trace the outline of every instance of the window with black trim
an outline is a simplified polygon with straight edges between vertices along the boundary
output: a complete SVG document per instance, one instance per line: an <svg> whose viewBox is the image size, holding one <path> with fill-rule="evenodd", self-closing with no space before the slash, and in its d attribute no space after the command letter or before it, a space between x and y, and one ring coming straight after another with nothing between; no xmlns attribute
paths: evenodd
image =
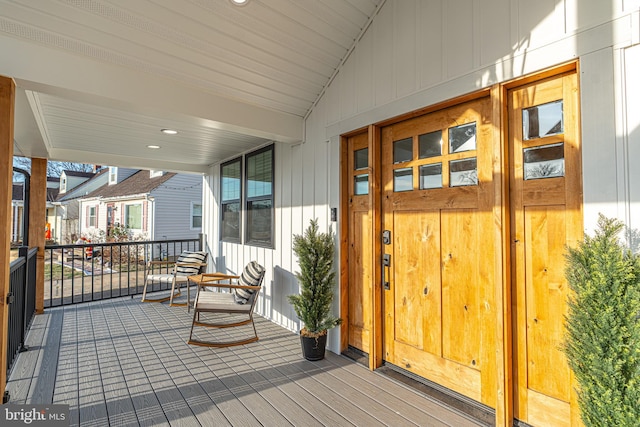
<svg viewBox="0 0 640 427"><path fill-rule="evenodd" d="M242 166L241 162L242 158L238 158L225 163L221 167L221 241L240 243L240 226L241 202Z"/></svg>
<svg viewBox="0 0 640 427"><path fill-rule="evenodd" d="M274 203L274 145L270 145L225 163L221 165L221 240L226 242L243 243L254 246L273 248ZM245 226L241 232L241 224Z"/></svg>
<svg viewBox="0 0 640 427"><path fill-rule="evenodd" d="M245 155L246 169L245 174L246 196L246 220L245 243L251 245L273 247L274 197L273 192L274 170L274 146L272 145Z"/></svg>

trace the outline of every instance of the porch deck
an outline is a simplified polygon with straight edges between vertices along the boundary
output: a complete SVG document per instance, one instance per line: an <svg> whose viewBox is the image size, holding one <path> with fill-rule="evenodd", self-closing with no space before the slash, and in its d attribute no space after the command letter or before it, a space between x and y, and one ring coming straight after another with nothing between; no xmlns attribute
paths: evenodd
<svg viewBox="0 0 640 427"><path fill-rule="evenodd" d="M186 344L192 317L184 307L170 307L166 304L144 303L136 296L50 309L34 319L27 341L30 351L20 354L7 385L13 403L47 404L60 403L71 405L71 425L94 426L121 425L220 425L267 426L364 425L474 426L479 424L430 398L376 372L372 372L347 358L328 352L325 360L312 363L301 358L298 336L260 317L255 318L260 341L249 345L222 349L203 348Z"/></svg>

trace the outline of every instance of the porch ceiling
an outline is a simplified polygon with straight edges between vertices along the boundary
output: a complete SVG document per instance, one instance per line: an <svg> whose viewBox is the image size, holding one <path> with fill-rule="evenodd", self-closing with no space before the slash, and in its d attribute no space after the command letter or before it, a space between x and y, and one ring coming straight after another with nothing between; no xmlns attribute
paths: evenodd
<svg viewBox="0 0 640 427"><path fill-rule="evenodd" d="M14 78L17 85L15 129L15 154L57 160L202 173L212 164L272 140L294 143L303 139L303 120L384 0L251 0L244 7L236 7L228 0L62 0L42 2L0 0L0 75ZM173 136L161 134L161 128L171 128L180 132ZM148 149L147 145L159 145L160 149Z"/></svg>

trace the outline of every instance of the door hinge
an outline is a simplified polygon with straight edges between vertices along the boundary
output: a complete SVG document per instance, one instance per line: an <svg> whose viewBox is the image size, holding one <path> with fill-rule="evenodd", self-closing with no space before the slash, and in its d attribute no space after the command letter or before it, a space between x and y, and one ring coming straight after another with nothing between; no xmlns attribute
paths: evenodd
<svg viewBox="0 0 640 427"><path fill-rule="evenodd" d="M6 304L9 305L13 303L15 298L12 292L8 292L6 298Z"/></svg>

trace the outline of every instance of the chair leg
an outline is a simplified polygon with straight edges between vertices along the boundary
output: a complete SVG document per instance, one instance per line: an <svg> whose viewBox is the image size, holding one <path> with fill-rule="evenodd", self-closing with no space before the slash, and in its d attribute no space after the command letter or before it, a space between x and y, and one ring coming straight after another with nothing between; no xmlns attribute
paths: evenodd
<svg viewBox="0 0 640 427"><path fill-rule="evenodd" d="M148 281L150 280L146 279L145 278L145 283L143 288L143 292L142 296L141 301L144 302L146 298L147 289Z"/></svg>
<svg viewBox="0 0 640 427"><path fill-rule="evenodd" d="M188 342L188 344L208 347L221 348L242 345L248 344L259 340L253 319L251 314L247 320L246 320L231 324L210 324L199 322L199 313L194 311L194 318L192 324L190 336ZM208 327L213 328L225 328L238 326L247 324L251 322L254 332L254 336L252 337L235 341L220 342L210 341L205 341L193 339L193 334L194 326Z"/></svg>
<svg viewBox="0 0 640 427"><path fill-rule="evenodd" d="M160 303L168 301L170 297L166 297L155 299L149 298L148 299L146 295L147 293L147 287L150 281L151 280L147 279L146 278L141 301L142 302L160 302Z"/></svg>
<svg viewBox="0 0 640 427"><path fill-rule="evenodd" d="M170 303L168 304L171 306L184 306L187 304L183 303L174 303L173 301L174 297L180 296L181 294L181 286L182 285L178 284L178 289L177 293L175 293L175 289L177 281L176 282L175 275L172 281L172 283L171 294L169 298Z"/></svg>
<svg viewBox="0 0 640 427"><path fill-rule="evenodd" d="M258 339L257 331L256 329L254 321L252 315L250 316L251 318L251 323L253 327L255 338L256 342Z"/></svg>
<svg viewBox="0 0 640 427"><path fill-rule="evenodd" d="M193 330L196 323L196 316L199 320L199 312L194 308L194 312L192 324L190 332L189 341L187 342L191 342L192 340Z"/></svg>
<svg viewBox="0 0 640 427"><path fill-rule="evenodd" d="M173 298L175 296L180 296L180 292L179 292L175 295L174 296L173 288L172 286L172 292L170 296L155 299L147 298L146 296L147 290L147 286L151 280L147 279L145 281L145 285L143 289L143 293L142 297L141 302L156 302L163 303L161 302L171 301Z"/></svg>

